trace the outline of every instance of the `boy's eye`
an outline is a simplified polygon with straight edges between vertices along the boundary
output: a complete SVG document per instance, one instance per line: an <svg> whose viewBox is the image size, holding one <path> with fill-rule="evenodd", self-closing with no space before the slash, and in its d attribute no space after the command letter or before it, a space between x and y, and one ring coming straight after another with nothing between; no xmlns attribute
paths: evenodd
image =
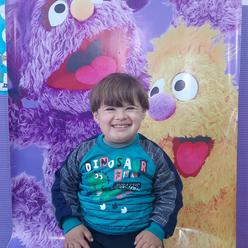
<svg viewBox="0 0 248 248"><path fill-rule="evenodd" d="M132 110L136 109L132 106L128 107L127 106L127 110Z"/></svg>
<svg viewBox="0 0 248 248"><path fill-rule="evenodd" d="M108 108L105 110L109 111L113 111L115 109L113 108Z"/></svg>

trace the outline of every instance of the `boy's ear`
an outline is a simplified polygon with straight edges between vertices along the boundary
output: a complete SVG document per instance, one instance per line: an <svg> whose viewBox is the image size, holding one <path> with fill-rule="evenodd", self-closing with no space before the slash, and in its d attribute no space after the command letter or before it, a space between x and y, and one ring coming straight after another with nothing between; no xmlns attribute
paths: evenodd
<svg viewBox="0 0 248 248"><path fill-rule="evenodd" d="M97 111L92 113L94 118L95 122L99 124L98 114Z"/></svg>
<svg viewBox="0 0 248 248"><path fill-rule="evenodd" d="M146 115L147 110L143 108L142 111L142 119L143 121Z"/></svg>

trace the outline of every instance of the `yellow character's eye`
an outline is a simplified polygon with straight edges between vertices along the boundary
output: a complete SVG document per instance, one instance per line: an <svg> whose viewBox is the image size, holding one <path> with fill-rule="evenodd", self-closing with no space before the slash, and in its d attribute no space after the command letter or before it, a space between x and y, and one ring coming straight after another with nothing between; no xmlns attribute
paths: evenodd
<svg viewBox="0 0 248 248"><path fill-rule="evenodd" d="M53 3L49 9L48 13L48 17L51 27L57 26L64 22L68 14L68 6L66 2L62 1L55 1L57 2Z"/></svg>
<svg viewBox="0 0 248 248"><path fill-rule="evenodd" d="M162 79L157 80L155 84L153 86L150 92L150 97L151 97L156 94L163 92L165 84L164 79L165 78L160 78Z"/></svg>
<svg viewBox="0 0 248 248"><path fill-rule="evenodd" d="M172 91L177 99L181 101L187 101L191 100L197 95L198 89L198 85L197 81L191 74L187 73L180 73L173 79L172 84Z"/></svg>

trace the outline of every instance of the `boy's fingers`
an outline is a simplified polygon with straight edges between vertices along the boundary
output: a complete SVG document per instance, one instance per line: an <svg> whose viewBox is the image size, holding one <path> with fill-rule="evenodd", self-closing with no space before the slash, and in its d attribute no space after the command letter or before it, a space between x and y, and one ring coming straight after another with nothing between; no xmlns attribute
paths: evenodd
<svg viewBox="0 0 248 248"><path fill-rule="evenodd" d="M77 242L78 243L74 243L73 246L69 247L72 248L80 248L84 247L85 248L89 248L88 244L86 242L87 246L81 246L81 244Z"/></svg>
<svg viewBox="0 0 248 248"><path fill-rule="evenodd" d="M83 239L79 241L79 246L76 247L75 245L74 248L82 248L80 247L86 248L90 248L86 240Z"/></svg>
<svg viewBox="0 0 248 248"><path fill-rule="evenodd" d="M142 240L142 236L140 236L139 240L134 244L136 245L135 248L145 248L143 247L145 243L145 242L146 241Z"/></svg>
<svg viewBox="0 0 248 248"><path fill-rule="evenodd" d="M136 248L144 248L144 242L141 240L140 240L135 247Z"/></svg>
<svg viewBox="0 0 248 248"><path fill-rule="evenodd" d="M150 248L148 244L146 243L141 247L144 248Z"/></svg>
<svg viewBox="0 0 248 248"><path fill-rule="evenodd" d="M135 237L135 241L134 244L137 245L140 240L141 240L142 236L142 232L140 233Z"/></svg>
<svg viewBox="0 0 248 248"><path fill-rule="evenodd" d="M64 247L62 248L70 248L70 244L68 243L64 243Z"/></svg>
<svg viewBox="0 0 248 248"><path fill-rule="evenodd" d="M93 242L93 238L91 233L88 229L84 231L84 235L87 239L88 241Z"/></svg>

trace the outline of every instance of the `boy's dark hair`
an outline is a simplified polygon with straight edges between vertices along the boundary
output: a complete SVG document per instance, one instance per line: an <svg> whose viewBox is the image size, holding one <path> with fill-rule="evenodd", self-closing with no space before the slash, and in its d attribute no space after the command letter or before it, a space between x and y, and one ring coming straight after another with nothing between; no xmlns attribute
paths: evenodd
<svg viewBox="0 0 248 248"><path fill-rule="evenodd" d="M122 73L114 73L109 75L100 81L93 89L91 93L90 100L91 112L95 112L99 109L102 104L118 107L122 107L124 102L129 103L134 105L135 103L134 99L135 97L143 109L148 110L149 108L149 104L148 97L147 93L141 84L138 79L130 75Z"/></svg>

